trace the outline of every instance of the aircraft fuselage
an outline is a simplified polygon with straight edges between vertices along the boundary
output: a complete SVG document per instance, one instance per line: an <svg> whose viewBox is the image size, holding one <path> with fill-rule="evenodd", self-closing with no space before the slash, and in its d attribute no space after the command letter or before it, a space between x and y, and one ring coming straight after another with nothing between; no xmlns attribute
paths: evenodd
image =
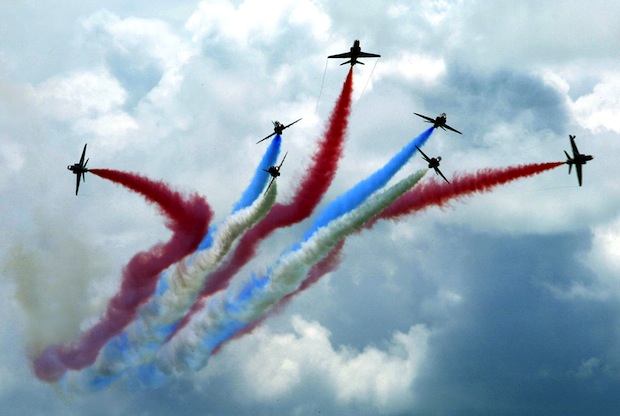
<svg viewBox="0 0 620 416"><path fill-rule="evenodd" d="M79 174L88 172L88 169L83 166L82 166L79 164L75 164L67 166L67 169L74 173L74 174Z"/></svg>
<svg viewBox="0 0 620 416"><path fill-rule="evenodd" d="M278 167L276 166L271 166L267 171L272 177L276 177L280 176L280 171Z"/></svg>

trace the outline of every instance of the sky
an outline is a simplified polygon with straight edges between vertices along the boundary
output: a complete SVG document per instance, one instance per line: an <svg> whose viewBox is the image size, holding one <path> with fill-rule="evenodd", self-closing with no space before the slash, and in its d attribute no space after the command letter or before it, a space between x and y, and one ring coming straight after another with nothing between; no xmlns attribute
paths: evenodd
<svg viewBox="0 0 620 416"><path fill-rule="evenodd" d="M620 49L619 2L450 1L446 0L339 2L301 0L189 1L55 1L3 0L0 6L0 225L4 239L0 245L0 405L6 414L86 415L157 414L204 415L330 414L349 415L480 415L617 414L620 383L620 189L616 156L620 148ZM272 131L271 120L301 121L283 133L281 150L289 152L278 185L278 201L290 198L324 129L349 68L325 56L347 51L357 38L363 50L383 55L354 67L353 101L343 159L319 209L373 172L429 126L412 114L448 114L448 123L464 134L436 130L424 148L427 155L442 155L442 171L447 177L484 168L563 160L572 133L581 151L595 156L584 168L583 187L565 166L393 222L383 222L346 240L340 266L247 336L229 342L198 371L181 374L154 388L119 382L101 391L72 395L35 377L30 360L44 345L73 339L96 321L119 286L122 267L136 253L170 237L160 215L139 196L90 174L77 195L66 166L77 161L84 143L88 143L89 167L133 171L165 182L181 192L202 194L213 209L215 224L224 220L249 182L266 147L254 143ZM241 274L263 271L312 224L310 220L276 232L260 245L258 254ZM426 167L423 160L415 155L396 179Z"/></svg>

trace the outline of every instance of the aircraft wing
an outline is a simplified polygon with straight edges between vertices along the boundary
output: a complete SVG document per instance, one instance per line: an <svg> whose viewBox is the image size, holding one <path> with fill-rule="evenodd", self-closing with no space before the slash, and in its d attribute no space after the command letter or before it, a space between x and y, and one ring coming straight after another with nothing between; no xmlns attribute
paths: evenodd
<svg viewBox="0 0 620 416"><path fill-rule="evenodd" d="M578 180L579 186L582 186L582 164L576 163L575 166L576 168L576 172Z"/></svg>
<svg viewBox="0 0 620 416"><path fill-rule="evenodd" d="M271 181L269 183L268 187L266 189L264 194L266 194L269 189L276 178L277 177L272 177Z"/></svg>
<svg viewBox="0 0 620 416"><path fill-rule="evenodd" d="M437 168L435 168L435 172L441 176L448 184L450 183L440 170Z"/></svg>
<svg viewBox="0 0 620 416"><path fill-rule="evenodd" d="M77 174L76 175L76 197L78 194L79 186L80 184L81 174L79 173Z"/></svg>
<svg viewBox="0 0 620 416"><path fill-rule="evenodd" d="M302 118L299 119L289 124L282 128L285 129L291 126L301 120Z"/></svg>
<svg viewBox="0 0 620 416"><path fill-rule="evenodd" d="M569 135L570 140L573 153L573 156L576 157L580 154L578 150L577 146L574 140L574 137L576 136Z"/></svg>
<svg viewBox="0 0 620 416"><path fill-rule="evenodd" d="M361 51L358 54L358 58L361 57L381 57L381 55L377 54L369 53Z"/></svg>
<svg viewBox="0 0 620 416"><path fill-rule="evenodd" d="M443 127L444 127L459 134L463 134L461 132L453 128L446 124L444 124Z"/></svg>
<svg viewBox="0 0 620 416"><path fill-rule="evenodd" d="M435 121L436 120L432 118L418 113L413 113L416 115L426 120L426 121L434 123Z"/></svg>
<svg viewBox="0 0 620 416"><path fill-rule="evenodd" d="M428 158L428 156L416 145L417 150L421 153L425 161L430 162L430 158Z"/></svg>
<svg viewBox="0 0 620 416"><path fill-rule="evenodd" d="M84 165L84 161L85 155L87 144L85 144L80 160L79 164L81 165L79 166L83 166Z"/></svg>
<svg viewBox="0 0 620 416"><path fill-rule="evenodd" d="M284 162L285 158L286 159L288 152L289 151L287 151L284 156L279 166L278 165L278 170L279 170Z"/></svg>
<svg viewBox="0 0 620 416"><path fill-rule="evenodd" d="M268 139L269 138L275 135L275 132L274 132L262 139L255 143L257 144Z"/></svg>
<svg viewBox="0 0 620 416"><path fill-rule="evenodd" d="M345 53L337 54L328 56L328 58L351 58L352 56L351 52L347 52Z"/></svg>

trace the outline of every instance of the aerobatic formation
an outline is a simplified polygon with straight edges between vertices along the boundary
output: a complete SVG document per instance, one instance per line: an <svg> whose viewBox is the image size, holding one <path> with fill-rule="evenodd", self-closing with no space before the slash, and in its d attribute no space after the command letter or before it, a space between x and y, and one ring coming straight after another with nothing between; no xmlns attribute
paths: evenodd
<svg viewBox="0 0 620 416"><path fill-rule="evenodd" d="M338 266L347 237L355 233L362 233L381 220L397 220L432 206L442 206L453 200L492 190L498 186L568 164L570 175L573 164L581 187L583 165L593 157L578 152L574 136L569 136L573 157L566 153L567 161L520 165L456 174L449 180L439 168L441 157L429 157L421 150L437 128L462 133L446 124L446 113L433 118L416 113L432 126L411 139L382 167L315 213L317 207L333 181L344 149L353 92L353 67L363 57L381 57L362 51L357 40L348 52L328 57L347 59L351 65L323 132L318 137L309 163L286 204L277 202L277 181L288 152L280 159L283 131L301 120L285 125L276 120L273 132L256 143L272 138L248 186L227 217L217 224L211 224L212 212L206 200L198 195L183 196L165 184L136 174L104 169L88 169L85 144L79 162L67 167L76 177L76 196L87 172L111 181L139 194L159 209L172 233L170 240L135 255L124 268L118 291L97 323L84 330L79 337L58 345L41 346L32 361L34 372L39 379L55 383L65 391L97 391L115 382L146 386L157 385L176 374L196 371L205 366L210 357L231 341L248 333ZM255 255L259 244L275 230L296 224L310 217L314 218L307 230L262 273L241 274L242 269ZM419 152L427 165L390 186L389 181ZM432 169L442 178L422 180L428 169Z"/></svg>

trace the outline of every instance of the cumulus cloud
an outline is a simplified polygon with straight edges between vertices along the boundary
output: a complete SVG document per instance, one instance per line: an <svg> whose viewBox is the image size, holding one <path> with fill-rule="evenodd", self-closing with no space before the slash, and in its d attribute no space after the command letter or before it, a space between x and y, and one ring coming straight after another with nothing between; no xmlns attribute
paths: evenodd
<svg viewBox="0 0 620 416"><path fill-rule="evenodd" d="M612 75L607 77L599 83L595 85L593 91L589 94L577 98L571 105L575 118L580 125L594 133L598 132L604 129L612 131L616 133L620 133L620 76Z"/></svg>
<svg viewBox="0 0 620 416"><path fill-rule="evenodd" d="M257 0L247 0L236 6L226 1L220 0L218 1L204 1L200 3L196 11L187 21L186 28L192 32L194 41L199 41L205 38L215 39L222 38L228 41L233 41L237 47L245 47L259 43L271 43L286 33L285 26L290 25L308 27L313 37L325 38L331 25L328 17L315 2L307 0L295 0L284 5L276 0L263 1Z"/></svg>
<svg viewBox="0 0 620 416"><path fill-rule="evenodd" d="M331 333L318 322L309 322L296 315L291 318L293 333L274 333L262 327L251 336L235 345L227 346L232 350L224 354L231 360L230 354L234 354L239 363L239 371L244 381L242 388L248 390L248 399L263 402L286 396L305 388L314 381L331 387L333 394L332 400L341 405L358 404L371 406L383 413L392 413L406 408L414 399L413 387L420 367L426 356L429 330L422 325L412 326L407 333L396 332L383 349L370 345L361 351L345 346L335 346L330 339Z"/></svg>

